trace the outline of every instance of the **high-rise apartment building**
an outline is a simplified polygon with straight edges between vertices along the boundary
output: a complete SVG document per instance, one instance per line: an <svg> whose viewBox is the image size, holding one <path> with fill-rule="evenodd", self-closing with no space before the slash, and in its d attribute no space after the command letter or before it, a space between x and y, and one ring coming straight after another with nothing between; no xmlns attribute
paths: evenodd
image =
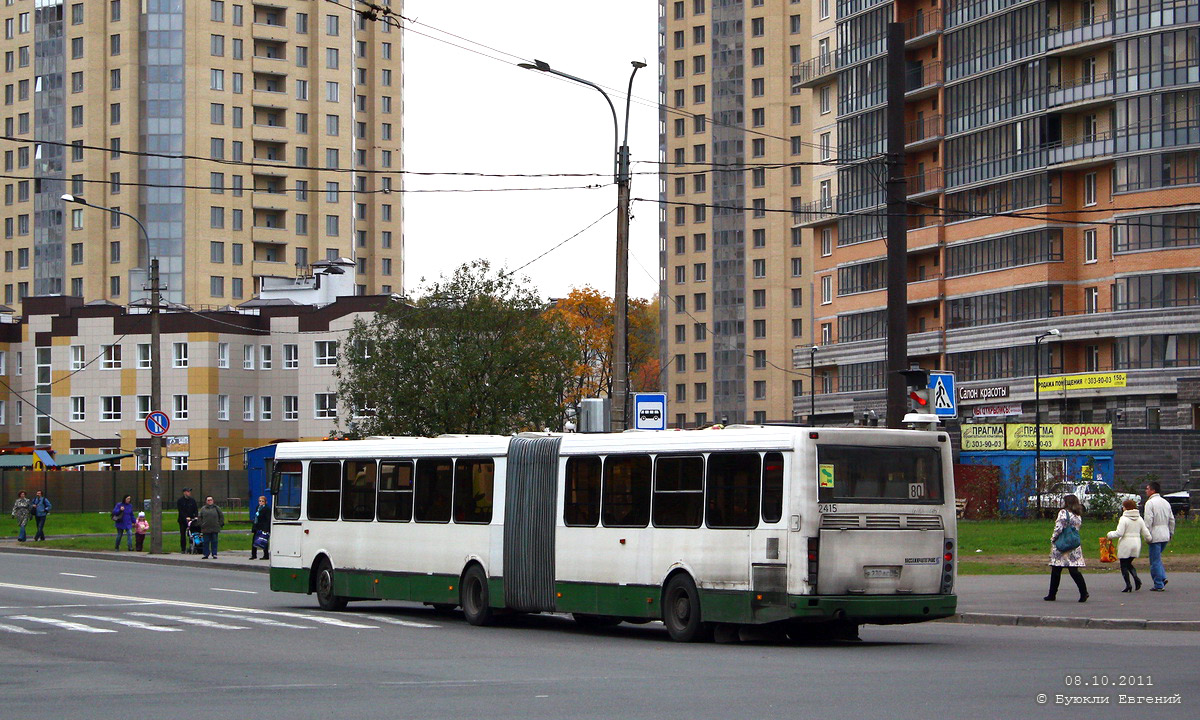
<svg viewBox="0 0 1200 720"><path fill-rule="evenodd" d="M143 296L149 257L158 257L167 299L195 306L236 304L253 296L260 278L303 275L312 262L338 256L354 260L358 293L400 292L402 288L402 214L400 194L401 148L402 90L400 33L382 22L370 22L344 7L319 0L195 0L6 0L1 7L4 101L3 303L15 305L28 296L61 294L124 304ZM129 218L61 200L64 193L131 214L145 223L146 238Z"/></svg>
<svg viewBox="0 0 1200 720"><path fill-rule="evenodd" d="M809 156L810 113L799 90L793 91L789 69L806 54L810 36L806 3L795 0L660 0L660 149L661 159L660 273L663 385L668 394L668 423L675 428L711 424L793 420L792 398L807 389L807 374L792 370L792 347L810 343L810 254L792 214L814 199L807 167L796 162Z"/></svg>
<svg viewBox="0 0 1200 720"><path fill-rule="evenodd" d="M828 212L804 216L805 246L814 250L816 415L821 422L859 421L884 409L886 309L885 168L886 24L904 22L908 223L908 349L911 363L955 372L961 388L994 388L990 398L962 404L968 418L974 405L1004 402L1003 414L1033 417L1034 375L1125 373L1042 392L1043 421L1112 422L1117 428L1200 428L1200 404L1182 380L1200 374L1200 28L1200 4L1179 0L933 0L812 2L810 59L793 68L794 87L813 91L813 133L836 146L837 174L818 181ZM799 351L794 367L808 369L811 354ZM1035 338L1053 328L1062 334L1043 338L1036 358ZM809 399L797 400L797 414L808 414Z"/></svg>

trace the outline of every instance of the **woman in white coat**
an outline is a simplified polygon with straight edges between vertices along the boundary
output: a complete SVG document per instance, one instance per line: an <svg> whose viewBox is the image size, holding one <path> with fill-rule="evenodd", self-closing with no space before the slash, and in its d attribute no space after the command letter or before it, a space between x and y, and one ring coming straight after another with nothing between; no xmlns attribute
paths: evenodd
<svg viewBox="0 0 1200 720"><path fill-rule="evenodd" d="M1133 560L1139 556L1143 538L1148 543L1151 539L1151 535L1139 513L1136 500L1128 499L1123 502L1124 511L1118 523L1116 530L1108 533L1107 537L1118 542L1117 553L1123 578L1125 582L1125 589L1121 592L1131 592L1131 590L1140 590L1142 583L1133 565ZM1134 584L1132 589L1130 583L1131 576Z"/></svg>

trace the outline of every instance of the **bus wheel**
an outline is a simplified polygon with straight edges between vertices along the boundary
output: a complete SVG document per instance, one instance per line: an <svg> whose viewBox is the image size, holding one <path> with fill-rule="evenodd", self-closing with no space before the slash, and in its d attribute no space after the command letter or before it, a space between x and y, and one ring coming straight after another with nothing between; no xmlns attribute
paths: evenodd
<svg viewBox="0 0 1200 720"><path fill-rule="evenodd" d="M465 574L461 586L461 605L466 619L470 624L478 626L491 624L493 620L493 611L489 604L489 592L487 580L481 568L477 565L472 565Z"/></svg>
<svg viewBox="0 0 1200 720"><path fill-rule="evenodd" d="M600 615L577 613L573 613L573 619L583 630L595 631L607 629L615 627L621 623L621 618L612 616Z"/></svg>
<svg viewBox="0 0 1200 720"><path fill-rule="evenodd" d="M316 570L316 593L320 609L328 611L338 611L344 609L347 603L346 598L336 595L334 591L333 569L328 561L323 559L319 564Z"/></svg>
<svg viewBox="0 0 1200 720"><path fill-rule="evenodd" d="M690 577L682 573L673 577L667 584L664 594L663 621L672 639L679 642L702 642L711 639L712 625L701 622L701 611L698 592L694 583Z"/></svg>

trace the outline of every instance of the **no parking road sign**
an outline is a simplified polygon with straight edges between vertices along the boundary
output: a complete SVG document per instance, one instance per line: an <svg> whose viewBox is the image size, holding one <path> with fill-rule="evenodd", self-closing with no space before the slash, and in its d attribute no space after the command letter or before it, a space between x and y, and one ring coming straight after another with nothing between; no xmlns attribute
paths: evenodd
<svg viewBox="0 0 1200 720"><path fill-rule="evenodd" d="M163 411L154 411L149 414L145 421L145 426L148 432L154 436L161 436L167 433L170 426L170 422L168 417Z"/></svg>

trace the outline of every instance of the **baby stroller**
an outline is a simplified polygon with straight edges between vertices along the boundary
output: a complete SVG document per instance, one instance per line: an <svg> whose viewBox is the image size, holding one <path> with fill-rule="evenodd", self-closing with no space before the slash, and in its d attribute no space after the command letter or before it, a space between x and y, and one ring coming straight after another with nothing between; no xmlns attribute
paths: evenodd
<svg viewBox="0 0 1200 720"><path fill-rule="evenodd" d="M203 546L203 536L199 519L195 518L191 520L188 526L189 539L187 552L190 554L202 554Z"/></svg>

